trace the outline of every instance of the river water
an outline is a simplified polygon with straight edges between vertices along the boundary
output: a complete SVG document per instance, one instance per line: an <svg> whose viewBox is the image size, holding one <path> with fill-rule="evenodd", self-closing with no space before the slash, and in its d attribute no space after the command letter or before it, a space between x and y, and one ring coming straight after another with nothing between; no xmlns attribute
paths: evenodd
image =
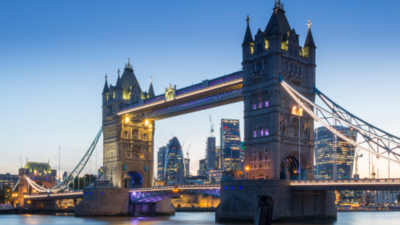
<svg viewBox="0 0 400 225"><path fill-rule="evenodd" d="M28 224L49 225L73 225L77 224L92 225L164 225L175 224L179 225L184 224L214 224L215 213L207 213L201 212L197 213L179 212L175 216L165 217L106 217L84 218L77 218L72 214L42 215L0 215L0 225L18 225L22 224L24 225ZM338 212L338 221L333 223L324 223L327 224L334 225L400 225L400 212ZM298 223L295 225L302 225L309 224L318 225L323 223L304 223L300 224Z"/></svg>

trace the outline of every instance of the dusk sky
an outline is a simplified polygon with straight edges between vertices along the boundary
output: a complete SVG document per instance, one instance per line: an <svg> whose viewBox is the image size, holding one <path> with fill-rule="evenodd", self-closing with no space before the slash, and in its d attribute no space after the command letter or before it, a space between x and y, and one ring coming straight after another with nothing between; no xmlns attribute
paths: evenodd
<svg viewBox="0 0 400 225"><path fill-rule="evenodd" d="M58 170L58 149L61 145L61 171L71 171L84 154L101 126L101 115L102 93L106 72L110 83L116 84L118 67L122 70L129 57L138 80L143 90L147 91L152 75L155 94L160 95L170 83L180 88L240 70L242 57L241 47L246 27L246 16L250 16L250 25L253 36L259 29L264 30L272 13L274 0L242 1L181 1L0 1L0 96L2 109L0 113L0 173L17 174L21 155L23 166L26 161L49 161L52 167ZM300 44L304 44L307 31L307 22L311 18L313 35L317 48L317 87L335 101L354 114L388 132L400 136L400 123L398 98L400 94L400 76L398 71L400 48L400 1L350 1L284 0L286 15L292 28L300 35ZM243 131L243 103L241 102L156 122L155 141L155 152L173 136L185 143L185 152L190 142L191 174L196 174L199 159L205 158L206 138L210 129L209 114L216 128L214 135L218 137L221 118L240 119L240 126ZM366 177L368 171L365 156L360 165L360 177ZM97 148L97 166L102 165L102 138ZM400 166L393 164L391 177L400 177ZM382 162L380 177L387 177L387 164ZM93 157L91 173L95 171L96 161Z"/></svg>

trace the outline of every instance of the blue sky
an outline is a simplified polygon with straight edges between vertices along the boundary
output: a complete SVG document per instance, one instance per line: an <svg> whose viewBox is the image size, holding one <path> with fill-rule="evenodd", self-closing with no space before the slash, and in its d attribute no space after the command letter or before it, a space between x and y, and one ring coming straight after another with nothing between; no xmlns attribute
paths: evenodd
<svg viewBox="0 0 400 225"><path fill-rule="evenodd" d="M58 146L61 146L61 170L71 170L86 150L101 125L101 93L104 83L104 74L108 74L110 82L115 84L118 68L123 68L129 56L142 89L147 90L152 75L155 94L160 94L171 82L179 88L241 69L241 46L246 26L245 17L250 14L253 35L260 28L264 30L271 15L274 0L253 1L0 1L0 92L2 109L0 113L0 173L10 172L15 174L20 165L19 157L33 161L50 161L52 166L58 168ZM317 48L317 87L351 112L389 132L400 136L398 111L399 81L398 71L400 46L400 32L397 28L400 24L399 1L356 1L284 0L286 14L290 24L300 36L300 42L304 44L309 18L313 24L312 29ZM155 145L156 149L168 142L172 134L181 140L191 144L192 174L198 169L198 160L205 156L205 138L209 132L209 114L218 128L221 118L240 119L243 130L243 102L230 105L156 122ZM102 162L102 146L98 145L97 166ZM92 160L92 173L96 159ZM392 171L400 169L398 165ZM217 129L215 135L220 136Z"/></svg>

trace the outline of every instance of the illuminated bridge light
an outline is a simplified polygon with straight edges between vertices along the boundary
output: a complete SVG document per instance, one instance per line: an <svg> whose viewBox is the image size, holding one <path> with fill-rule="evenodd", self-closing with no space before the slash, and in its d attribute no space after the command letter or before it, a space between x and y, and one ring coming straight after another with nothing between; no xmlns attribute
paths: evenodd
<svg viewBox="0 0 400 225"><path fill-rule="evenodd" d="M239 186L239 189L242 189L242 186Z"/></svg>
<svg viewBox="0 0 400 225"><path fill-rule="evenodd" d="M232 185L231 187L232 191L234 188Z"/></svg>
<svg viewBox="0 0 400 225"><path fill-rule="evenodd" d="M225 190L227 190L227 187L225 187Z"/></svg>

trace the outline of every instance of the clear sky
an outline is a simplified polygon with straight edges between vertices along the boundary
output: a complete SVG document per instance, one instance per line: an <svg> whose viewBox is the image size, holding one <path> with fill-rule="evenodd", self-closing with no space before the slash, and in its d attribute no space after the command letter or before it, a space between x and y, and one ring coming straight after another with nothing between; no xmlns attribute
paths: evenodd
<svg viewBox="0 0 400 225"><path fill-rule="evenodd" d="M98 1L0 1L0 97L1 101L0 122L0 173L10 172L16 174L20 164L20 154L24 165L27 157L30 161L50 161L51 165L58 169L58 149L61 145L61 171L70 171L86 151L101 125L101 94L106 72L111 83L115 84L118 68L123 68L129 57L143 90L147 90L152 75L155 93L160 95L170 82L180 88L241 69L241 45L246 27L245 16L250 15L250 26L254 35L259 27L264 31L272 12L274 0L240 1ZM308 20L313 21L312 30L317 49L317 87L334 100L356 115L389 132L400 136L398 113L400 109L398 102L400 77L398 73L400 46L400 1L357 1L283 0L290 25L300 36L301 44L305 41ZM198 160L205 156L205 137L210 133L209 115L211 115L216 129L215 135L219 136L219 125L221 118L240 119L243 131L243 102L156 122L155 150L166 144L173 134L186 143L185 148L191 143L191 173L195 173L198 168ZM97 166L102 164L102 144L97 149ZM400 165L392 165L392 176L400 177ZM381 177L386 176L385 166L381 166ZM362 169L361 177L367 176L366 171ZM96 163L93 158L92 173Z"/></svg>

